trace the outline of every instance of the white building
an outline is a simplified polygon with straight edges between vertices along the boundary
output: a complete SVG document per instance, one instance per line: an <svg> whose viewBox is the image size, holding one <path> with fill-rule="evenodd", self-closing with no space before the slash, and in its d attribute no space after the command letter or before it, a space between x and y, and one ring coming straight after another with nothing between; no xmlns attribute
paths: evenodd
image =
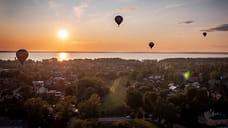
<svg viewBox="0 0 228 128"><path fill-rule="evenodd" d="M40 87L37 91L38 94L43 94L48 92L48 89L42 86L43 87Z"/></svg>
<svg viewBox="0 0 228 128"><path fill-rule="evenodd" d="M44 81L32 81L33 86L44 86Z"/></svg>

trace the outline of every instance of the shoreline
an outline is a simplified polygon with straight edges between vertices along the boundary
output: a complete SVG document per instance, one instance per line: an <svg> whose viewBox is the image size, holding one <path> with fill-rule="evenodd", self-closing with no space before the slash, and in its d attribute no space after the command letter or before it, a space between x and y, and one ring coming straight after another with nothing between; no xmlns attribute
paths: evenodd
<svg viewBox="0 0 228 128"><path fill-rule="evenodd" d="M130 60L139 61L153 61L165 63L167 62L170 63L176 63L189 62L206 63L228 63L228 57L224 57L218 58L212 57L196 58L182 58L178 57L174 58L155 59L127 59L118 57L112 58L74 58L66 60L60 61L58 58L54 57L53 58L45 59L45 58L41 60L31 59L26 60L29 61L27 60L36 61L42 62L45 61L51 61L55 60L59 62L65 62L79 60L104 60L117 59L125 61L132 61ZM3 60L5 59L0 59L0 61L18 61L14 59Z"/></svg>
<svg viewBox="0 0 228 128"><path fill-rule="evenodd" d="M228 52L107 52L91 51L28 51L31 53L114 53L129 54L146 54L144 53L149 54L228 54ZM0 51L0 53L16 53L16 51Z"/></svg>

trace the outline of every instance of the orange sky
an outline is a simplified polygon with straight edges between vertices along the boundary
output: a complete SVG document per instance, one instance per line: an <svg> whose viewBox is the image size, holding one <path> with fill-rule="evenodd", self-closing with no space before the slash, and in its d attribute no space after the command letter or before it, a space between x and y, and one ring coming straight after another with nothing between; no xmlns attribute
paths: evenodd
<svg viewBox="0 0 228 128"><path fill-rule="evenodd" d="M15 51L22 48L31 51L87 51L110 52L191 52L228 52L227 26L228 18L225 12L228 12L227 6L228 2L223 0L219 2L209 0L195 1L197 0L185 1L175 0L171 2L168 0L161 2L151 1L121 0L105 2L99 2L82 0L74 3L57 0L51 0L47 1L39 0L30 1L26 0L21 0L24 2L10 2L6 0L0 1L0 19L2 19L0 26L0 51ZM62 28L68 31L69 37L64 40L59 38L57 34ZM118 28L113 19L118 14L122 15L124 19L123 23ZM155 43L155 47L151 50L147 44L151 41ZM206 38L202 36L202 31L199 30L206 30L208 34Z"/></svg>

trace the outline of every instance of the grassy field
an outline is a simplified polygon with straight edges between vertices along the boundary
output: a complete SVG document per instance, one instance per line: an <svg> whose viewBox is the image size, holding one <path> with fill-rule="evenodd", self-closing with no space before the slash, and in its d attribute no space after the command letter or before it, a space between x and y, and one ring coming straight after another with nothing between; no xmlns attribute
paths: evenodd
<svg viewBox="0 0 228 128"><path fill-rule="evenodd" d="M154 123L148 121L142 120L133 120L135 121L130 121L130 125L131 123L132 127L139 128L161 128L159 126Z"/></svg>
<svg viewBox="0 0 228 128"><path fill-rule="evenodd" d="M101 106L101 111L103 111L107 114L111 116L114 114L111 113L115 113L114 115L120 113L121 108L123 109L125 107L124 104L124 98L126 93L126 89L128 89L124 86L127 84L127 77L121 77L115 80L110 88L110 92L106 97L103 104Z"/></svg>

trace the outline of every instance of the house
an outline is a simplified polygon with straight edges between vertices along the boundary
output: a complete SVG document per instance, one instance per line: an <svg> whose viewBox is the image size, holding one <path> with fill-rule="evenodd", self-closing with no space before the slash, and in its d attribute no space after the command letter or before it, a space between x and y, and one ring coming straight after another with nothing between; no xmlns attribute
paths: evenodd
<svg viewBox="0 0 228 128"><path fill-rule="evenodd" d="M44 81L32 81L33 86L32 89L33 91L39 94L39 93L43 93L43 90L45 93L44 85ZM42 87L43 87L43 88L42 89Z"/></svg>
<svg viewBox="0 0 228 128"><path fill-rule="evenodd" d="M40 87L37 91L38 94L43 94L48 92L48 89L42 86L43 87Z"/></svg>
<svg viewBox="0 0 228 128"><path fill-rule="evenodd" d="M65 86L70 85L71 85L71 82L69 81L64 81L64 85L67 85Z"/></svg>
<svg viewBox="0 0 228 128"><path fill-rule="evenodd" d="M191 83L187 83L185 86L184 91L189 87L191 86Z"/></svg>
<svg viewBox="0 0 228 128"><path fill-rule="evenodd" d="M149 76L148 78L149 80L153 80L154 78L154 76Z"/></svg>
<svg viewBox="0 0 228 128"><path fill-rule="evenodd" d="M54 77L53 79L56 81L61 81L62 79L62 81L66 79L62 77Z"/></svg>
<svg viewBox="0 0 228 128"><path fill-rule="evenodd" d="M77 113L78 111L78 109L74 107L72 109L73 112Z"/></svg>
<svg viewBox="0 0 228 128"><path fill-rule="evenodd" d="M153 76L149 76L148 79L151 80L159 80L163 77L160 75L151 75Z"/></svg>
<svg viewBox="0 0 228 128"><path fill-rule="evenodd" d="M187 83L185 86L184 90L185 90L189 87L201 88L200 87L200 83L199 82L196 82L192 83Z"/></svg>
<svg viewBox="0 0 228 128"><path fill-rule="evenodd" d="M169 86L174 86L174 83L169 83L168 86L171 87Z"/></svg>
<svg viewBox="0 0 228 128"><path fill-rule="evenodd" d="M62 92L54 90L51 90L46 93L53 95L57 97L59 97L63 96Z"/></svg>
<svg viewBox="0 0 228 128"><path fill-rule="evenodd" d="M200 83L199 82L195 82L191 84L193 85L191 86L198 88L200 88Z"/></svg>
<svg viewBox="0 0 228 128"><path fill-rule="evenodd" d="M55 94L56 92L56 90L50 90L46 93L51 94Z"/></svg>
<svg viewBox="0 0 228 128"><path fill-rule="evenodd" d="M209 126L219 126L223 125L227 126L228 124L228 117L225 115L221 113L215 112L212 110L204 112L204 114L198 117L198 122L202 124L205 124Z"/></svg>
<svg viewBox="0 0 228 128"><path fill-rule="evenodd" d="M174 86L170 86L169 88L170 90L174 90L178 87Z"/></svg>
<svg viewBox="0 0 228 128"><path fill-rule="evenodd" d="M63 96L62 93L63 92L57 91L56 90L55 96L59 97Z"/></svg>
<svg viewBox="0 0 228 128"><path fill-rule="evenodd" d="M44 81L32 81L33 86L44 86Z"/></svg>
<svg viewBox="0 0 228 128"><path fill-rule="evenodd" d="M155 79L157 80L162 78L161 77L160 75L155 75Z"/></svg>

